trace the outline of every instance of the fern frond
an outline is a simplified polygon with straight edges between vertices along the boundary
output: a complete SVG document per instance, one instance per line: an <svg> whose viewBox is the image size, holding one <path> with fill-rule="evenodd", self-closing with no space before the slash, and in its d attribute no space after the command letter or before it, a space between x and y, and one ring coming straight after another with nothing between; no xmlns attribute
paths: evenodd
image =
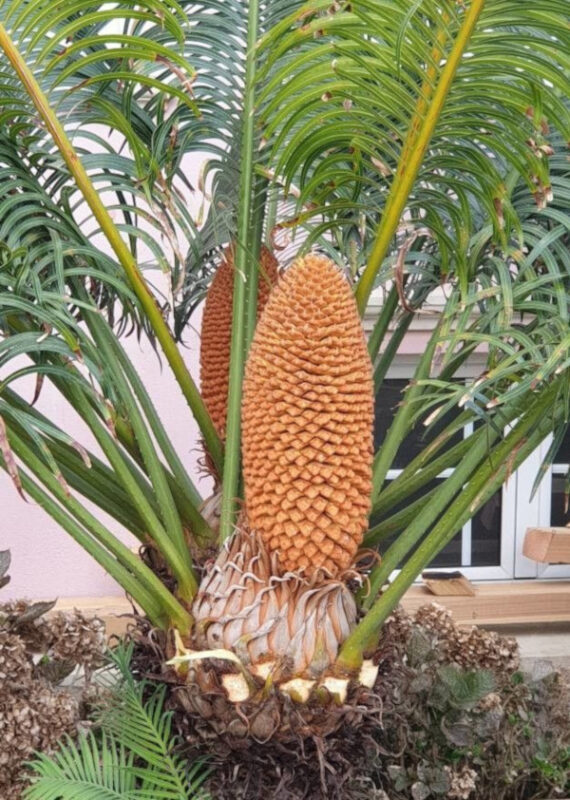
<svg viewBox="0 0 570 800"><path fill-rule="evenodd" d="M136 683L130 680L117 692L117 702L107 709L100 723L117 738L123 746L145 762L144 780L143 787L146 792L162 792L161 797L170 798L186 797L189 788L186 762L172 752L171 732L172 714L164 710L166 686L151 688L146 682Z"/></svg>
<svg viewBox="0 0 570 800"><path fill-rule="evenodd" d="M23 800L209 800L202 786L209 773L202 761L188 762L175 752L177 742L171 731L171 714L164 709L166 687L135 681L130 669L133 647L120 645L110 656L111 664L119 673L119 681L113 673L107 683L112 698L101 705L94 730L80 736L77 743L67 736L54 756L40 754L32 764L32 784L24 790Z"/></svg>
<svg viewBox="0 0 570 800"><path fill-rule="evenodd" d="M200 762L192 766L173 750L174 742L172 731L172 713L164 710L167 686L156 686L147 681L135 681L129 668L133 649L119 648L112 658L121 675L121 681L114 692L114 702L105 706L99 719L101 726L115 737L125 749L133 753L145 763L144 771L139 772L141 797L159 797L165 800L176 800L180 797L193 797L207 776L207 771Z"/></svg>
<svg viewBox="0 0 570 800"><path fill-rule="evenodd" d="M33 773L32 784L23 791L23 800L136 800L136 777L133 771L134 755L130 753L111 735L103 733L99 738L90 732L80 736L77 744L68 736L62 741L60 749L51 757L41 753L31 765Z"/></svg>

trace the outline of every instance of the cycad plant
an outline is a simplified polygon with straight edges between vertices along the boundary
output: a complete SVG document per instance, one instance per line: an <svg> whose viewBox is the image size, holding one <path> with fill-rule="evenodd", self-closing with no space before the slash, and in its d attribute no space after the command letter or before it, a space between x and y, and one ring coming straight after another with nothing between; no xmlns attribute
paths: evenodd
<svg viewBox="0 0 570 800"><path fill-rule="evenodd" d="M181 677L208 693L213 677L204 664L217 663L215 690L260 704L269 678L286 683L296 700L346 696L348 680L374 681L362 664L375 647L382 625L410 584L546 436L554 432L551 462L568 422L569 398L570 175L567 156L570 34L566 0L442 0L177 1L5 0L1 8L0 221L1 339L0 442L3 464L19 491L39 503L120 583L156 627L177 634L173 663ZM119 337L132 329L150 338L171 368L196 420L219 495L219 517L207 511ZM436 288L446 300L390 428L374 457L370 451L373 400L407 331ZM18 378L31 374L56 386L80 415L101 449L92 454L18 392ZM185 364L182 346L187 326L211 283L215 347L203 346L203 370L216 363L209 397L202 396ZM110 532L92 505L110 514L155 553L162 569L153 570ZM431 435L422 451L389 484L386 477L408 433L424 426ZM373 290L383 298L365 349L357 314L365 314ZM483 349L486 370L466 384L455 377L474 351ZM197 187L190 186L185 167L192 154L207 154ZM153 267L168 271L171 290L165 299L152 290ZM275 283L271 249L286 267L293 247L299 258ZM197 217L187 207L190 187L204 200ZM383 556L363 569L360 554L378 548ZM221 548L219 556L200 579L204 557ZM471 424L472 432L457 444L455 434Z"/></svg>

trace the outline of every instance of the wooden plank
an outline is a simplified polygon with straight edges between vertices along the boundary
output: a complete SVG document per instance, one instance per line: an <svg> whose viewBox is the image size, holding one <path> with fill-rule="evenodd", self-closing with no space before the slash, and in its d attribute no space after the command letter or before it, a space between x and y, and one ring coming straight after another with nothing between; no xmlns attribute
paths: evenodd
<svg viewBox="0 0 570 800"><path fill-rule="evenodd" d="M565 623L570 623L570 580L548 581L533 580L504 583L476 583L476 596L443 596L436 598L423 586L412 586L403 598L402 605L409 613L414 613L421 606L435 602L446 607L452 612L454 620L461 625L477 624L483 626ZM98 616L105 621L109 635L121 635L131 622L132 605L122 597L105 597L101 598L77 597L58 600L55 610L70 610L76 608L84 613Z"/></svg>
<svg viewBox="0 0 570 800"><path fill-rule="evenodd" d="M564 527L532 527L527 529L523 546L523 553L527 558L541 563L560 564L570 564L570 528Z"/></svg>
<svg viewBox="0 0 570 800"><path fill-rule="evenodd" d="M433 594L439 596L475 596L476 592L474 585L459 571L449 572L426 571L422 574L422 578L427 589Z"/></svg>
<svg viewBox="0 0 570 800"><path fill-rule="evenodd" d="M99 598L87 597L75 597L59 599L53 611L71 612L76 609L88 616L96 616L103 620L108 637L124 635L128 626L133 624L132 614L133 606L127 599L120 597L103 597Z"/></svg>
<svg viewBox="0 0 570 800"><path fill-rule="evenodd" d="M402 601L402 607L412 614L423 605L435 602L447 608L452 612L454 620L461 625L513 625L535 623L549 623L570 622L570 581L518 581L510 583L498 583L476 584L476 597L447 596L435 598L422 586L414 586L407 592Z"/></svg>

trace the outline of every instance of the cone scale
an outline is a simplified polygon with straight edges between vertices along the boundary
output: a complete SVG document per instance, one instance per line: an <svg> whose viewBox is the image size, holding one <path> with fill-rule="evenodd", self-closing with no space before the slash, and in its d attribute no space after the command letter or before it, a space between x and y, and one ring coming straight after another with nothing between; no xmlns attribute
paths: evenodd
<svg viewBox="0 0 570 800"><path fill-rule="evenodd" d="M228 392L234 281L234 261L233 250L230 246L224 253L223 259L215 274L207 293L202 317L200 359L201 394L220 438L225 439ZM263 246L260 253L257 312L259 316L267 302L271 290L278 278L278 263L270 251Z"/></svg>
<svg viewBox="0 0 570 800"><path fill-rule="evenodd" d="M313 254L297 260L276 286L257 325L246 368L242 409L242 444L247 516L250 527L257 532L270 552L276 554L282 570L313 577L318 573L334 579L351 567L367 526L371 491L373 408L372 368L353 294L342 272L328 259Z"/></svg>

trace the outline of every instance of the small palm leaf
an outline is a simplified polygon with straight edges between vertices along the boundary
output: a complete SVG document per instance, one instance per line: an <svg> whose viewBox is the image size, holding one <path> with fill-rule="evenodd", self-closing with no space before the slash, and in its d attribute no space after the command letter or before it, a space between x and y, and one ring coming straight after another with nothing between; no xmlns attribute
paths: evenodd
<svg viewBox="0 0 570 800"><path fill-rule="evenodd" d="M104 713L101 722L105 729L110 731L121 743L127 749L145 762L145 769L138 774L143 780L142 788L148 795L176 800L190 796L199 783L196 776L188 774L188 766L183 758L173 753L171 728L172 714L164 710L166 687L162 686L152 690L147 700L143 699L150 687L145 683L136 683L130 680L119 690L116 703Z"/></svg>
<svg viewBox="0 0 570 800"><path fill-rule="evenodd" d="M191 764L173 751L177 743L171 732L171 714L164 710L166 686L153 687L147 682L136 682L130 671L132 647L120 647L111 656L112 662L119 672L120 680L112 677L108 685L113 699L100 709L97 728L85 735L81 735L77 743L68 737L64 739L58 752L52 757L42 754L30 765L33 772L32 784L24 790L24 800L199 800L209 800L201 788L208 774L201 760Z"/></svg>
<svg viewBox="0 0 570 800"><path fill-rule="evenodd" d="M175 742L172 732L172 713L165 711L164 706L167 686L162 685L157 687L147 681L135 682L129 667L133 648L119 648L111 657L121 676L121 682L114 692L115 700L103 709L100 719L101 726L115 737L120 744L144 762L144 769L136 772L141 779L140 798L172 800L194 797L208 773L200 762L190 766L180 755L173 752Z"/></svg>
<svg viewBox="0 0 570 800"><path fill-rule="evenodd" d="M63 740L60 750L52 758L42 753L31 765L33 772L32 785L23 790L23 800L136 800L136 777L133 771L134 757L110 735L102 734L99 740L92 732L81 736L76 744L68 737Z"/></svg>

